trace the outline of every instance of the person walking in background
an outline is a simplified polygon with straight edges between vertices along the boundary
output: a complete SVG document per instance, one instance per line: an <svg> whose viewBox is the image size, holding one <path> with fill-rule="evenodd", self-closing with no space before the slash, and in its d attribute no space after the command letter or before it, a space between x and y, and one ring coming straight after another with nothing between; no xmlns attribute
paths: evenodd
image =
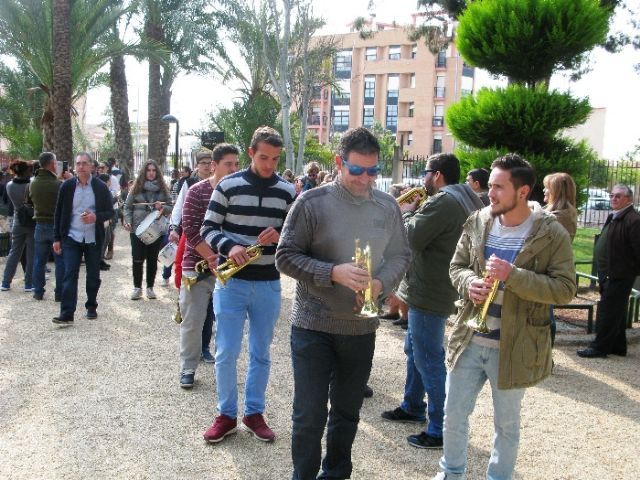
<svg viewBox="0 0 640 480"><path fill-rule="evenodd" d="M26 208L23 215L20 211L28 201L28 196L31 173L31 166L26 162L18 159L10 165L9 169L15 176L6 186L6 193L13 207L14 213L11 231L11 248L6 261L2 282L0 286L0 291L8 291L22 257L26 251L26 263L24 267L24 292L33 292L32 280L34 237L35 222L28 216Z"/></svg>
<svg viewBox="0 0 640 480"><path fill-rule="evenodd" d="M526 387L531 387L550 375L552 367L550 332L549 305L569 302L576 292L575 269L569 236L562 226L536 203L528 205L528 199L535 183L535 173L530 164L516 154L508 154L493 161L489 183L491 205L475 213L467 220L450 265L451 281L462 298L459 311L449 336L447 351L448 370L444 428L444 451L440 461L441 470L433 480L464 479L467 459L469 417L474 409L477 397L486 381L490 382L495 432L493 446L486 475L487 479L511 479L516 462L520 432L520 410ZM490 302L485 322L486 329L470 326L478 324L477 315L485 302Z"/></svg>
<svg viewBox="0 0 640 480"><path fill-rule="evenodd" d="M305 166L305 172L306 174L302 181L303 183L302 192L306 191L316 187L319 185L318 178L320 168L317 162L311 162Z"/></svg>
<svg viewBox="0 0 640 480"><path fill-rule="evenodd" d="M599 282L600 294L596 317L596 337L587 348L576 351L578 355L586 358L605 357L609 354L623 356L627 355L626 322L629 296L637 276L640 275L640 215L633 206L633 192L627 185L617 184L611 189L610 202L613 212L608 217L595 245L595 258Z"/></svg>
<svg viewBox="0 0 640 480"><path fill-rule="evenodd" d="M113 257L113 250L115 239L115 234L117 223L117 203L120 193L120 186L119 177L114 174L112 170L112 166L115 165L115 159L110 158L107 162L101 162L98 170L100 175L104 175L105 174L109 176L109 180L107 184L115 203L114 210L114 217L112 218L108 227L109 230L105 247L105 251L101 265L104 271L111 266L103 260L111 260Z"/></svg>
<svg viewBox="0 0 640 480"><path fill-rule="evenodd" d="M201 231L201 236L213 250L222 254L222 262L229 259L240 267L252 258L246 247L259 244L263 249L261 257L238 272L223 285L218 280L214 292L214 307L217 324L216 331L216 382L219 413L213 424L204 434L206 442L217 443L236 430L238 407L237 362L242 346L244 323L248 321L248 349L249 355L246 379L243 424L258 440L269 442L275 440L275 435L262 416L266 406L266 391L271 365L270 348L281 305L281 292L280 275L275 266L275 253L284 219L295 197L294 187L276 174L283 145L282 136L272 128L263 126L254 132L248 152L251 162L249 167L221 180L212 196Z"/></svg>
<svg viewBox="0 0 640 480"><path fill-rule="evenodd" d="M405 350L407 361L404 397L400 406L380 414L385 420L402 423L425 423L425 409L428 413L428 422L423 432L406 437L410 446L423 449L442 448L442 432L444 409L446 371L445 367L444 334L447 318L456 311L454 303L459 297L449 278L449 265L465 221L471 213L483 206L480 199L468 185L459 184L460 168L458 159L452 154L437 154L429 157L424 175L424 186L429 198L418 208L418 198L413 203L401 205L412 256L411 264L396 293L400 300L408 304L408 329L405 338ZM425 392L429 403L425 403Z"/></svg>
<svg viewBox="0 0 640 480"><path fill-rule="evenodd" d="M576 192L576 186L572 177L566 173L553 173L544 177L543 182L543 188L545 206L545 210L553 215L567 231L572 242L576 234L577 227ZM551 332L552 346L555 342L556 332L557 327L553 308L553 304L551 307Z"/></svg>
<svg viewBox="0 0 640 480"><path fill-rule="evenodd" d="M336 163L340 173L337 182L303 193L296 201L286 220L276 254L278 271L297 279L296 296L291 319L291 353L294 377L293 422L292 440L293 480L332 479L349 479L352 471L351 449L357 432L364 391L371 369L378 318L361 318L356 314L362 307L362 291L370 285L373 300L386 296L396 287L409 264L410 253L399 207L391 196L373 188L379 171L379 142L365 127L348 130L342 137ZM352 262L355 238L371 245L371 279L368 272ZM326 453L320 475L323 433L327 427ZM332 408L326 411L329 400Z"/></svg>
<svg viewBox="0 0 640 480"><path fill-rule="evenodd" d="M57 162L55 154L48 152L43 152L39 157L40 168L31 183L29 191L29 197L34 206L34 216L36 223L34 234L33 288L34 288L33 298L37 300L43 300L45 292L46 277L45 273L47 262L52 251L54 239L54 217L57 198L62 181L57 177ZM54 254L55 270L55 283L54 298L57 302L61 301L64 276L64 262L61 255ZM71 174L65 173L71 179Z"/></svg>
<svg viewBox="0 0 640 480"><path fill-rule="evenodd" d="M152 243L148 245L141 241L135 233L138 227L151 211L155 210L166 216L170 214L172 209L170 193L166 184L161 170L155 160L150 159L143 163L133 186L128 194L124 207L124 229L130 232L130 239L132 250L133 281L134 285L130 298L135 301L142 297L142 290L143 268L146 261L146 295L148 299L155 299L156 295L153 289L157 272L158 256L163 241L162 235Z"/></svg>
<svg viewBox="0 0 640 480"><path fill-rule="evenodd" d="M81 261L84 255L86 270L86 318L97 319L97 296L100 285L100 269L101 249L105 236L104 222L110 219L113 214L111 195L107 187L103 182L92 176L93 163L90 154L81 151L75 158L76 176L65 181L60 188L56 204L54 219L54 238L53 249L55 254L63 256L65 274L59 315L53 319L54 323L62 325L72 325L77 304L79 271Z"/></svg>
<svg viewBox="0 0 640 480"><path fill-rule="evenodd" d="M466 179L466 184L478 195L482 202L484 206L489 205L488 190L488 186L489 174L488 170L482 168L474 169L468 172Z"/></svg>

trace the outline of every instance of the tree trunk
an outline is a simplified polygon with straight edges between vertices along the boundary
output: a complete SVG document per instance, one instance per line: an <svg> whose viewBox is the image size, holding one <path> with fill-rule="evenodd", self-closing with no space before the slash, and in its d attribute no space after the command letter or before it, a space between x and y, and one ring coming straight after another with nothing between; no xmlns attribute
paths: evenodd
<svg viewBox="0 0 640 480"><path fill-rule="evenodd" d="M110 70L111 108L112 110L116 149L116 157L121 168L127 176L127 178L131 178L131 171L133 167L133 154L131 130L130 122L128 112L128 94L124 59L122 55L115 55L110 62Z"/></svg>
<svg viewBox="0 0 640 480"><path fill-rule="evenodd" d="M40 123L43 135L43 150L50 152L54 151L54 122L53 101L51 97L47 96L45 101L43 114Z"/></svg>
<svg viewBox="0 0 640 480"><path fill-rule="evenodd" d="M148 104L148 148L149 158L156 160L160 165L165 165L166 154L168 143L168 125L161 120L162 116L169 113L169 105L167 105L167 96L163 87L161 67L159 63L153 59L149 59L149 81ZM145 33L149 39L159 42L164 42L164 33L158 7L152 4L148 12L145 27Z"/></svg>
<svg viewBox="0 0 640 480"><path fill-rule="evenodd" d="M70 52L70 0L54 0L53 6L53 110L54 150L58 160L71 162L73 158L73 140L71 120L71 98L72 94L71 81Z"/></svg>

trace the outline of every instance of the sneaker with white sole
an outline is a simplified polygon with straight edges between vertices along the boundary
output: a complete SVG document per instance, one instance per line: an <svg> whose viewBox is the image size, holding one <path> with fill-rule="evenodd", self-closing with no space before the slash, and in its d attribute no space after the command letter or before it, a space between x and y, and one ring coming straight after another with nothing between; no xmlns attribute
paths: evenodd
<svg viewBox="0 0 640 480"><path fill-rule="evenodd" d="M146 290L146 295L148 299L156 299L157 297L153 289L154 288L148 287Z"/></svg>
<svg viewBox="0 0 640 480"><path fill-rule="evenodd" d="M140 288L134 288L132 291L130 298L132 300L139 300L142 296L142 289Z"/></svg>
<svg viewBox="0 0 640 480"><path fill-rule="evenodd" d="M213 424L203 435L205 441L212 443L217 443L222 441L228 435L236 433L237 429L237 419L234 419L222 414L217 416Z"/></svg>
<svg viewBox="0 0 640 480"><path fill-rule="evenodd" d="M257 414L248 415L243 417L242 422L244 429L251 433L259 440L266 442L272 442L275 438L275 434L266 423L262 414L257 413Z"/></svg>

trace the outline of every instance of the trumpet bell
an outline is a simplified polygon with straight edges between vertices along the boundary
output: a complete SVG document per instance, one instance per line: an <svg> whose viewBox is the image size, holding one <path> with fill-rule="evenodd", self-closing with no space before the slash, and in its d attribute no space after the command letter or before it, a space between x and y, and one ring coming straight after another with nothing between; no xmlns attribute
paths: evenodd
<svg viewBox="0 0 640 480"><path fill-rule="evenodd" d="M375 318L379 316L381 312L379 308L372 302L365 304L360 312L355 316L362 318Z"/></svg>
<svg viewBox="0 0 640 480"><path fill-rule="evenodd" d="M473 315L473 317L466 321L466 326L479 333L486 334L490 331L487 326L486 319L483 320L480 314Z"/></svg>

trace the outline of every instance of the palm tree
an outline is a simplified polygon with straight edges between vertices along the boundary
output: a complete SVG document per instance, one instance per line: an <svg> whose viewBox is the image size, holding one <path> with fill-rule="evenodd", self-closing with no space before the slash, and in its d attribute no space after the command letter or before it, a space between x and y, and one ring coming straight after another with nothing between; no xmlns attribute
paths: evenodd
<svg viewBox="0 0 640 480"><path fill-rule="evenodd" d="M55 150L54 129L54 116L67 114L54 111L54 97L58 93L54 85L54 44L54 14L58 8L58 3L66 3L71 7L67 15L69 38L69 52L71 103L75 102L92 87L100 83L98 72L117 53L139 55L148 51L139 44L127 44L120 42L108 42L109 34L113 26L129 10L123 6L122 0L78 0L62 2L55 0L1 0L0 8L0 53L14 57L28 66L39 82L36 86L47 95L41 119L41 126L44 136L44 150ZM61 133L62 137L71 137L68 133ZM55 28L64 27L56 23Z"/></svg>

